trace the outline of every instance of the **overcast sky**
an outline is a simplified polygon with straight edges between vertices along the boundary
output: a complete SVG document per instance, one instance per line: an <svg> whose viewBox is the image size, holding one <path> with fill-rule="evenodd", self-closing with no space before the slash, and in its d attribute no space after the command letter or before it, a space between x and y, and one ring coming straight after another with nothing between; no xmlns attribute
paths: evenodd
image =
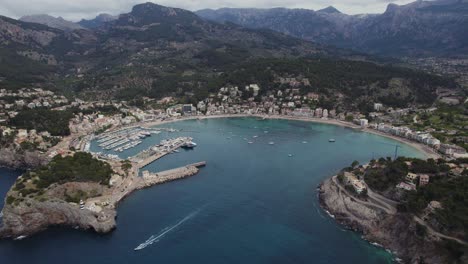
<svg viewBox="0 0 468 264"><path fill-rule="evenodd" d="M55 16L61 16L66 19L76 21L82 18L91 18L100 13L109 13L114 15L129 12L132 6L139 3L148 2L148 0L0 0L0 15L16 18L26 15L37 14L49 14ZM151 1L161 5L184 8L192 11L207 8L234 7L232 8L246 7L269 8L273 7L304 8L317 10L332 5L342 12L349 14L374 13L383 13L388 3L405 4L414 0L253 0L159 0L157 1Z"/></svg>

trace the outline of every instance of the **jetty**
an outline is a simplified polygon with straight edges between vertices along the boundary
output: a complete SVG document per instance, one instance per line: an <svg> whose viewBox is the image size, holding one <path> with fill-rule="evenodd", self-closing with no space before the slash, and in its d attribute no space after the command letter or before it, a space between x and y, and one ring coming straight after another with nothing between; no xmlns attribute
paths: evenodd
<svg viewBox="0 0 468 264"><path fill-rule="evenodd" d="M181 167L160 172L156 173L152 173L148 171L143 171L142 176L135 187L139 189L152 186L154 185L185 178L194 175L198 173L200 167L206 166L206 162L202 161L197 163L191 164Z"/></svg>

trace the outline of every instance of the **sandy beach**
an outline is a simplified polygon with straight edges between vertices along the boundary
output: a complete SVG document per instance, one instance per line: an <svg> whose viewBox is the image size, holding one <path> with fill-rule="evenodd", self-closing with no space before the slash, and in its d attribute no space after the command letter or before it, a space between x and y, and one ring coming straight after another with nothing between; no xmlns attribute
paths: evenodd
<svg viewBox="0 0 468 264"><path fill-rule="evenodd" d="M390 138L397 141L410 146L416 149L425 154L426 158L432 158L437 159L442 156L435 150L426 145L403 138L388 134L369 128L364 128L364 129L359 126L349 122L333 119L327 119L304 117L299 117L279 115L267 115L231 114L227 114L225 115L197 116L183 117L175 119L160 121L154 121L137 124L146 127L150 127L158 125L167 124L180 121L197 119L201 120L206 119L220 118L253 117L257 118L289 120L311 122L334 125L356 129L357 129L363 132L374 134L385 137Z"/></svg>

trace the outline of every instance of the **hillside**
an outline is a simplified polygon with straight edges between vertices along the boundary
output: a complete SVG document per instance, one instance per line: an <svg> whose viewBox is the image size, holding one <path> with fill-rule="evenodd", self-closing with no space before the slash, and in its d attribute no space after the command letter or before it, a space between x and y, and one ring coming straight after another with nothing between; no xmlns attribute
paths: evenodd
<svg viewBox="0 0 468 264"><path fill-rule="evenodd" d="M216 10L201 10L196 13L209 20L221 22L230 22L252 28L266 28L308 40L344 48L348 48L363 52L389 56L404 56L415 57L438 56L466 56L468 49L468 2L461 0L438 0L436 1L419 1L401 6L391 3L383 14L373 15L346 15L331 7L317 11L302 9L286 9L282 8L264 9L236 9L224 8Z"/></svg>
<svg viewBox="0 0 468 264"><path fill-rule="evenodd" d="M122 14L116 19L111 19L96 28L64 31L33 23L28 23L7 18L0 18L0 46L9 56L4 56L6 71L2 71L4 88L16 88L27 85L41 86L45 88L77 93L83 98L110 98L131 99L146 96L157 98L168 95L187 97L191 101L203 99L211 92L217 91L221 86L248 82L262 84L265 88L271 85L264 80L270 80L274 76L287 76L292 74L306 76L314 80L313 87L304 87L302 91L318 90L327 92L337 90L346 96L359 94L359 98L388 98L385 104L403 106L412 103L431 104L435 97L434 92L437 87L453 88L453 82L410 71L405 72L389 66L383 67L370 63L353 62L348 59L366 60L367 56L306 41L267 29L249 29L233 24L222 24L205 20L190 11L147 3L134 6L130 13ZM267 67L263 73L244 79L245 73L262 71L261 67ZM335 10L329 8L317 13L342 15ZM316 73L311 76L310 69L316 69ZM337 62L328 63L330 59Z"/></svg>

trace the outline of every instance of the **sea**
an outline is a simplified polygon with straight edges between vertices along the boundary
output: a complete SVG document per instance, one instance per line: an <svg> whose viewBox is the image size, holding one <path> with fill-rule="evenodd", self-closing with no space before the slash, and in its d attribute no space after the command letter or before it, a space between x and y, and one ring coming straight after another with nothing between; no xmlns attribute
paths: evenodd
<svg viewBox="0 0 468 264"><path fill-rule="evenodd" d="M31 237L20 240L0 240L0 264L60 263L114 264L119 263L282 263L394 263L394 258L392 254L363 240L359 234L344 229L319 206L317 186L325 179L356 160L363 164L373 158L386 157L400 156L425 157L418 150L391 139L340 126L288 120L261 120L254 118L221 118L217 119L190 120L161 125L166 128L175 128L178 132L166 132L146 138L139 146L120 153L108 152L126 158L165 139L189 135L197 145L193 150L184 150L164 157L142 169L155 172L173 168L200 161L206 161L207 165L196 176L164 184L135 192L119 204L116 230L108 234L99 234L62 227L54 227ZM21 172L0 169L0 207L6 193ZM92 142L91 151L105 151L99 148L97 142Z"/></svg>

